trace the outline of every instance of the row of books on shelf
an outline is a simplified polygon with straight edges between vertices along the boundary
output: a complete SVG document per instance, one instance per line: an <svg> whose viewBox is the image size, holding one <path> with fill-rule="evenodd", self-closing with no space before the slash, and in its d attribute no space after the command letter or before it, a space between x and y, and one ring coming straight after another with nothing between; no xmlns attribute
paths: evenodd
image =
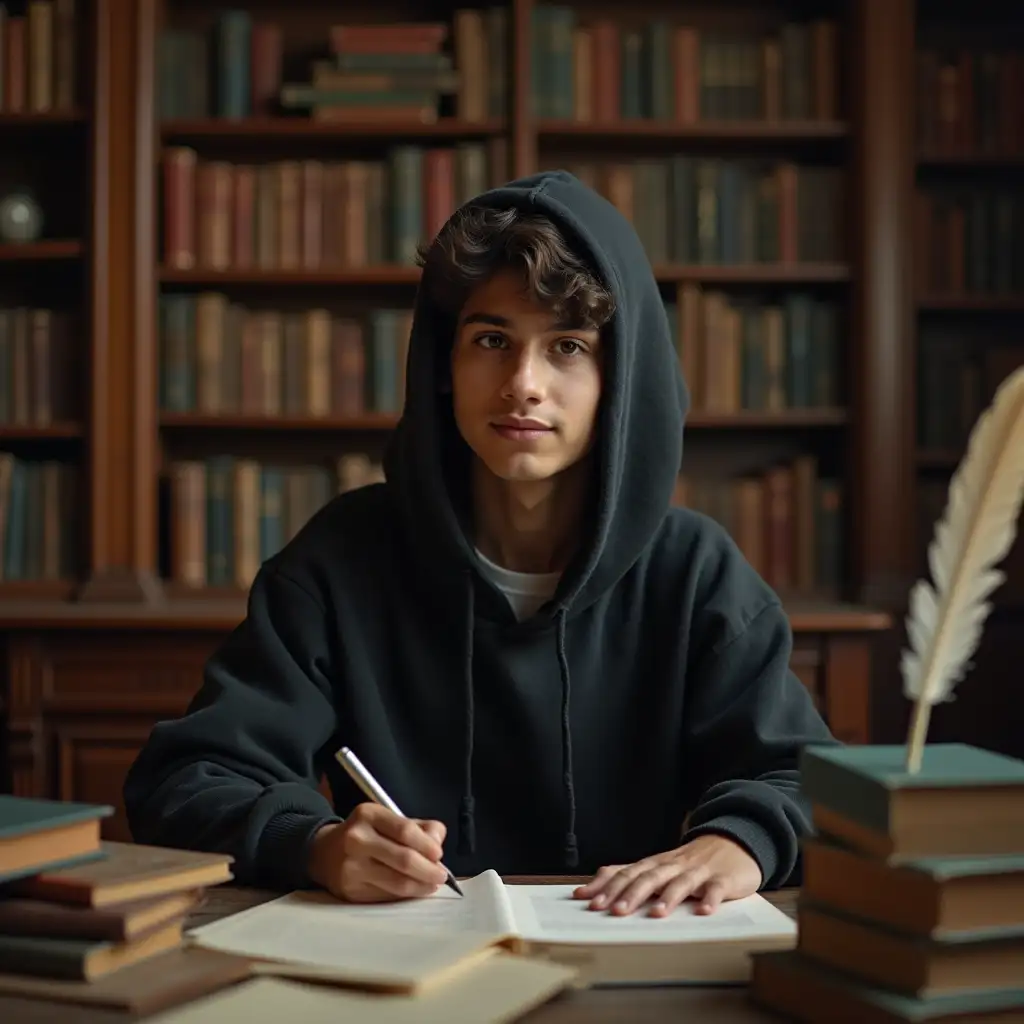
<svg viewBox="0 0 1024 1024"><path fill-rule="evenodd" d="M333 465L281 466L222 454L205 460L178 461L169 466L171 579L184 587L249 587L262 562L276 554L333 495L384 479L380 465L361 452L341 456ZM673 501L713 516L728 531L756 570L782 593L837 594L842 581L842 487L837 481L819 478L815 458L808 456L741 479L693 479L681 477Z"/></svg>
<svg viewBox="0 0 1024 1024"><path fill-rule="evenodd" d="M76 514L82 508L79 469L74 463L49 460L31 461L20 459L8 452L0 452L0 581L42 580L55 582L74 578L77 574L81 521Z"/></svg>
<svg viewBox="0 0 1024 1024"><path fill-rule="evenodd" d="M174 270L209 269L311 270L370 266L388 263L412 265L420 241L437 233L456 207L488 189L504 175L502 146L468 142L445 148L393 147L385 160L344 161L288 160L255 165L201 160L189 146L165 149L163 164L163 249L165 266Z"/></svg>
<svg viewBox="0 0 1024 1024"><path fill-rule="evenodd" d="M925 46L916 54L916 127L918 148L923 154L944 157L979 155L1014 155L1024 151L1024 53L961 47L943 51Z"/></svg>
<svg viewBox="0 0 1024 1024"><path fill-rule="evenodd" d="M973 426L1001 382L1024 364L1024 344L998 344L978 345L973 339L923 331L918 343L918 443L923 448L958 454L966 442Z"/></svg>
<svg viewBox="0 0 1024 1024"><path fill-rule="evenodd" d="M170 27L162 31L158 43L158 109L162 119L207 117L241 118L300 112L319 120L374 121L398 119L431 122L439 116L454 116L472 124L504 116L507 104L507 10L501 6L455 10L453 23L333 24L325 27L323 42L309 62L309 82L285 82L283 76L287 54L281 25L271 20L254 19L248 10L223 10L209 32Z"/></svg>
<svg viewBox="0 0 1024 1024"><path fill-rule="evenodd" d="M1002 188L918 191L915 204L915 261L918 292L924 295L964 294L987 295L1007 295L1024 291L1024 193L1008 191Z"/></svg>
<svg viewBox="0 0 1024 1024"><path fill-rule="evenodd" d="M257 416L336 417L357 416L367 412L399 414L404 401L406 357L413 312L402 309L373 309L364 317L334 316L326 309L286 312L249 309L214 291L194 295L165 294L160 301L160 405L167 412L236 413Z"/></svg>
<svg viewBox="0 0 1024 1024"><path fill-rule="evenodd" d="M77 22L74 0L28 0L23 4L0 3L0 113L28 113L69 112L76 106Z"/></svg>
<svg viewBox="0 0 1024 1024"><path fill-rule="evenodd" d="M74 319L71 314L46 308L19 307L0 307L0 425L39 426L76 419L81 405L76 386L76 374L80 357L78 339L74 337Z"/></svg>
<svg viewBox="0 0 1024 1024"><path fill-rule="evenodd" d="M349 453L338 458L334 464L278 466L223 454L204 460L180 460L170 465L168 474L170 507L170 580L186 588L225 587L248 589L263 562L277 553L333 496L383 479L382 468L363 453Z"/></svg>
<svg viewBox="0 0 1024 1024"><path fill-rule="evenodd" d="M160 402L164 412L213 414L236 413L256 416L347 417L367 412L400 414L404 400L405 370L412 320L412 310L379 308L360 316L338 315L322 307L288 312L247 307L216 291L193 294L167 293L160 298ZM792 292L777 303L735 297L686 284L679 286L675 300L666 302L666 312L695 410L727 414L743 411L774 412L801 408L828 409L840 405L841 355L838 305L803 292Z"/></svg>
<svg viewBox="0 0 1024 1024"><path fill-rule="evenodd" d="M837 114L837 34L835 21L789 22L772 34L704 29L657 19L637 28L569 6L543 4L533 8L531 30L531 90L535 117L585 122L648 118L692 124L702 120L833 120Z"/></svg>
<svg viewBox="0 0 1024 1024"><path fill-rule="evenodd" d="M820 476L817 461L812 455L803 455L788 463L773 464L760 473L731 478L681 476L673 500L674 505L692 508L713 518L728 532L749 562L768 584L781 594L834 597L841 592L844 573L843 487L841 481Z"/></svg>
<svg viewBox="0 0 1024 1024"><path fill-rule="evenodd" d="M842 353L839 305L796 290L773 303L751 297L742 299L717 290L704 290L689 282L678 286L676 300L666 305L694 411L728 414L744 411L775 412L799 408L828 409L841 405Z"/></svg>
<svg viewBox="0 0 1024 1024"><path fill-rule="evenodd" d="M191 147L170 147L164 154L164 259L168 268L223 270L256 267L267 271L369 266L385 263L413 265L419 244L433 238L457 207L489 187L496 173L483 146L467 144L455 148L395 147L381 161L284 161L253 166L199 160ZM843 175L839 168L678 156L667 159L569 162L565 168L607 198L634 224L652 263L719 264L770 262L835 262L844 258Z"/></svg>
<svg viewBox="0 0 1024 1024"><path fill-rule="evenodd" d="M247 978L250 966L243 958L185 955L185 928L189 915L201 906L207 889L233 879L232 856L101 840L101 826L113 812L112 806L36 799L6 794L0 796L0 832L5 838L0 853L0 994L37 1005L43 1018L64 1019L68 1005L99 1006L147 1015Z"/></svg>

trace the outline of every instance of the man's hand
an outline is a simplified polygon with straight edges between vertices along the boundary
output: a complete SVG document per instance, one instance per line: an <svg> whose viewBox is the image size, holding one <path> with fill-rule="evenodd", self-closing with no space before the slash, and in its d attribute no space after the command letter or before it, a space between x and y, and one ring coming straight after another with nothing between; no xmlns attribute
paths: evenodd
<svg viewBox="0 0 1024 1024"><path fill-rule="evenodd" d="M651 899L656 898L648 913L659 918L666 916L688 897L699 901L695 911L700 914L711 914L721 902L740 898L756 893L762 883L762 874L757 862L739 844L723 836L709 834L698 837L676 849L644 859L633 864L602 867L592 880L573 891L576 899L589 899L591 910L607 910L616 915L629 915Z"/></svg>
<svg viewBox="0 0 1024 1024"><path fill-rule="evenodd" d="M441 862L446 828L443 822L404 818L373 802L357 805L344 822L325 825L315 835L311 844L307 870L312 881L344 900L358 903L381 902L432 895L446 880L447 873Z"/></svg>

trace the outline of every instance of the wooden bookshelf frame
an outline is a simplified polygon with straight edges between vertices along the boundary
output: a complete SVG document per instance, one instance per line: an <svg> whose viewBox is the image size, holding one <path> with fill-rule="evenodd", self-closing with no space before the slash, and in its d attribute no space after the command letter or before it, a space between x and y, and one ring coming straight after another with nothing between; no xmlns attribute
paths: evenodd
<svg viewBox="0 0 1024 1024"><path fill-rule="evenodd" d="M158 574L157 494L162 433L194 430L329 431L388 429L387 417L351 423L305 419L274 422L164 414L156 403L157 348L156 303L159 286L363 287L414 288L419 271L405 266L324 272L182 271L163 268L157 248L159 208L157 162L163 143L247 140L285 149L296 140L390 135L423 140L505 138L511 175L525 175L536 170L538 149L554 136L587 141L729 142L756 150L762 144L843 146L848 149L854 231L850 263L666 266L655 268L660 281L719 285L745 284L834 286L849 290L852 329L848 341L853 398L848 408L721 416L695 411L688 424L694 430L842 429L848 432L852 596L860 603L896 608L906 595L913 570L907 531L913 512L903 479L914 468L909 337L913 303L899 268L909 259L910 229L903 216L895 216L912 193L913 158L908 124L913 46L913 0L852 0L847 9L851 38L843 48L850 82L849 119L820 122L708 122L688 127L651 121L585 125L534 119L530 109L531 11L535 0L508 0L510 81L508 117L475 125L447 118L433 124L351 126L269 118L155 121L154 99L159 0L95 0L91 46L92 96L82 114L5 119L87 125L91 141L93 216L86 252L88 258L91 357L88 419L80 432L88 444L89 517L85 576L74 595L81 601L167 605L168 593ZM69 258L73 252L46 242L38 258ZM74 429L58 425L50 430L71 438Z"/></svg>

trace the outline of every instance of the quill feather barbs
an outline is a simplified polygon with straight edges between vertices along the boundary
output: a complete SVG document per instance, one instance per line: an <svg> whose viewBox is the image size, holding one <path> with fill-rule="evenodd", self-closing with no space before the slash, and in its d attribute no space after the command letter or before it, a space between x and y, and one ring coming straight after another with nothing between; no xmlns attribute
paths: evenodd
<svg viewBox="0 0 1024 1024"><path fill-rule="evenodd" d="M911 592L907 620L909 650L904 650L901 663L905 697L916 702L909 741L907 765L909 771L918 770L931 706L951 698L954 687L969 669L969 661L980 640L984 622L990 610L989 596L1002 584L1005 575L996 567L1009 551L1014 540L1024 492L1024 366L1004 380L992 402L974 425L965 455L951 481L946 509L937 526L927 555L932 582L920 579Z"/></svg>

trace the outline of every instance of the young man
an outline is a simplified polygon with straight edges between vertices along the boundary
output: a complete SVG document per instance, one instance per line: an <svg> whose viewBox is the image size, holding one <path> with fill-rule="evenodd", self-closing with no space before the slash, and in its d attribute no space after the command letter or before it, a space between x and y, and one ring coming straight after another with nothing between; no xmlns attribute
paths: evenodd
<svg viewBox="0 0 1024 1024"><path fill-rule="evenodd" d="M137 841L231 852L241 881L284 888L318 884L351 901L383 900L430 894L453 873L592 874L577 895L596 909L663 914L693 896L703 910L791 879L810 816L799 794L798 753L807 742L833 742L804 687L790 672L791 630L778 600L714 521L669 505L681 460L686 393L656 282L636 234L614 206L563 172L536 175L487 193L453 218L426 254L411 340L405 411L388 453L385 482L337 497L260 573L251 590L247 618L209 662L203 686L184 719L158 724L127 779L124 799ZM352 748L411 821L366 802L332 757L342 744ZM335 806L316 790L325 772Z"/></svg>

